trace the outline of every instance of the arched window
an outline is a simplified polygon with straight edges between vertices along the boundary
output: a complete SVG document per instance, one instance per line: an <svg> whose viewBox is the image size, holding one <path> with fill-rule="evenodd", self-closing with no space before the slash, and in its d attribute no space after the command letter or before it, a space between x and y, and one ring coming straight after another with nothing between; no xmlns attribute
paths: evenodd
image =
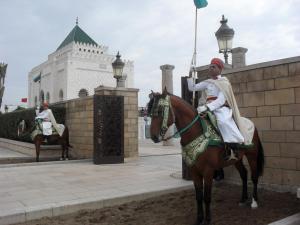
<svg viewBox="0 0 300 225"><path fill-rule="evenodd" d="M42 90L41 90L40 95L40 99L41 105L45 100L44 91Z"/></svg>
<svg viewBox="0 0 300 225"><path fill-rule="evenodd" d="M78 94L79 98L86 97L88 96L88 91L85 89L80 89L79 93Z"/></svg>
<svg viewBox="0 0 300 225"><path fill-rule="evenodd" d="M63 92L62 88L59 92L59 101L63 101L63 96L64 98L63 94Z"/></svg>
<svg viewBox="0 0 300 225"><path fill-rule="evenodd" d="M47 104L48 103L50 103L50 96L49 92L47 92L46 97Z"/></svg>

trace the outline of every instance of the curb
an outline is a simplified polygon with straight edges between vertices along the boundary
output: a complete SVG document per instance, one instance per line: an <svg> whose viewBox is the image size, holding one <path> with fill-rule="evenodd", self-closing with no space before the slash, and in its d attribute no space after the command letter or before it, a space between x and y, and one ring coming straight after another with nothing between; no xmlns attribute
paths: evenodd
<svg viewBox="0 0 300 225"><path fill-rule="evenodd" d="M300 223L300 213L295 214L293 215L278 221L268 224L269 225L299 225Z"/></svg>

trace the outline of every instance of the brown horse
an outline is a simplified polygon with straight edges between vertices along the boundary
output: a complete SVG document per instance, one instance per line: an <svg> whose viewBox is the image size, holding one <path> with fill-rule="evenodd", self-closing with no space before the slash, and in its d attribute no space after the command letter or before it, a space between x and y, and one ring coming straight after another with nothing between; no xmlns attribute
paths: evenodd
<svg viewBox="0 0 300 225"><path fill-rule="evenodd" d="M224 147L214 147L210 146L202 153L198 157L193 165L189 168L194 185L196 194L197 208L197 219L195 225L206 224L210 224L211 218L210 206L211 200L211 195L213 176L215 170L231 165L235 166L239 173L243 183L240 204L245 205L248 199L247 182L247 171L242 160L243 156L246 156L251 170L251 178L253 183L252 208L256 208L258 199L257 196L257 190L258 178L263 174L264 160L264 155L262 145L259 138L257 130L255 129L253 140L254 147L250 149L239 149L238 160L233 160L227 161L223 159ZM198 114L194 108L190 104L178 97L173 95L169 95L165 90L163 94L156 93L152 93L152 97L148 105L148 112L152 119L150 128L151 138L155 143L162 141L168 127L174 123L176 126L181 136L181 145L185 146L191 142L196 138L203 134L203 130L200 122L191 123L194 121ZM205 214L203 211L203 199L205 204ZM204 184L204 191L203 188L203 182Z"/></svg>
<svg viewBox="0 0 300 225"><path fill-rule="evenodd" d="M47 143L52 144L56 144L61 145L62 149L61 158L61 160L68 160L69 158L69 147L73 148L72 147L69 143L69 131L67 126L66 125L63 133L61 137L57 134L46 136L42 134L38 134L34 137L33 142L35 146L36 150L36 162L39 162L39 158L41 146L43 144L47 141ZM24 133L32 131L33 130L29 128L28 124L25 120L21 120L18 126L18 135L24 134Z"/></svg>

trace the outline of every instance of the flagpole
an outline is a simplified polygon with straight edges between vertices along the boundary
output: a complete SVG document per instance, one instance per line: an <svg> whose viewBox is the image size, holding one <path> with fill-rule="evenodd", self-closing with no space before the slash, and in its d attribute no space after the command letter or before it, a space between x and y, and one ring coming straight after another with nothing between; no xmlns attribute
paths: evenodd
<svg viewBox="0 0 300 225"><path fill-rule="evenodd" d="M42 100L41 91L41 80L42 76L41 78L41 73L40 71L40 75L39 86L39 109L42 104Z"/></svg>
<svg viewBox="0 0 300 225"><path fill-rule="evenodd" d="M195 29L194 46L194 50L193 57L191 65L192 71L193 84L195 85L196 76L196 72L197 56L197 19L198 21L197 16L197 7L194 8L196 8L195 13ZM192 105L195 106L195 90L193 90Z"/></svg>

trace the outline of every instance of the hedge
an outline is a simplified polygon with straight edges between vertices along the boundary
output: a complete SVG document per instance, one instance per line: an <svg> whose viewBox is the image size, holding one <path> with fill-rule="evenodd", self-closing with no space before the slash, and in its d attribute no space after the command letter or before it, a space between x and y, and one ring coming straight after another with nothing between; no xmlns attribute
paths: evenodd
<svg viewBox="0 0 300 225"><path fill-rule="evenodd" d="M0 138L4 138L21 141L28 142L32 142L30 135L31 131L33 130L35 117L36 116L35 112L35 108L30 108L28 109L20 110L8 113L2 114L0 114ZM54 106L49 106L51 109L57 122L57 123L61 123L64 124L65 122L66 109L65 109L64 105L56 105ZM17 132L18 128L17 128L21 120L25 120L27 128L27 132L20 136L19 137Z"/></svg>

